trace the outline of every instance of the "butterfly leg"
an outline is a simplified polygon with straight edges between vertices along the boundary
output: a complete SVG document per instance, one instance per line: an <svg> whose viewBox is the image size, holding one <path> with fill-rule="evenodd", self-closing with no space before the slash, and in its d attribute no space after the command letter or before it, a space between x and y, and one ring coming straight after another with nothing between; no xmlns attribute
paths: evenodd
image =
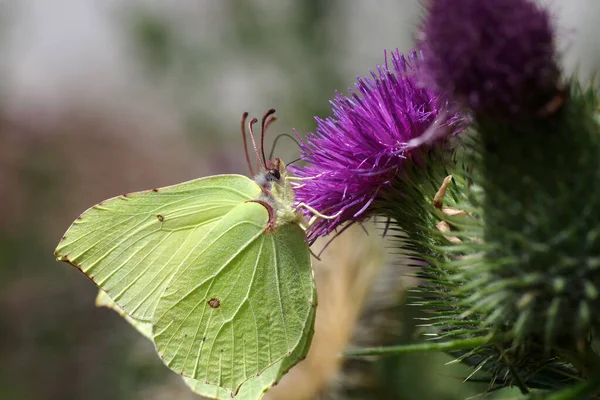
<svg viewBox="0 0 600 400"><path fill-rule="evenodd" d="M309 221L309 226L313 220L317 218L330 220L336 218L340 216L343 210L341 210L336 213L332 215L326 215L321 213L317 210L309 205L303 202L300 203L296 205L296 209L303 208L309 211L313 214L313 218Z"/></svg>
<svg viewBox="0 0 600 400"><path fill-rule="evenodd" d="M291 181L300 181L311 180L316 179L324 175L324 173L321 173L316 175L307 177L285 176L287 177L284 179Z"/></svg>
<svg viewBox="0 0 600 400"><path fill-rule="evenodd" d="M294 188L299 188L303 186L303 184L301 183L297 183L299 182L316 179L317 179L325 174L321 173L316 175L307 177L303 177L287 176L285 178L286 181L290 181L294 183Z"/></svg>

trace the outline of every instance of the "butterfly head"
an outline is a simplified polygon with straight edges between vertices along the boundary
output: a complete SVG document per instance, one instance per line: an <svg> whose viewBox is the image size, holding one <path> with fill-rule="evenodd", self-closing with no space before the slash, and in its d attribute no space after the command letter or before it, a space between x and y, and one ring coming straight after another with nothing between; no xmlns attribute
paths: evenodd
<svg viewBox="0 0 600 400"><path fill-rule="evenodd" d="M279 182L279 181L281 178L281 174L278 169L270 169L264 173L267 181L272 182Z"/></svg>
<svg viewBox="0 0 600 400"><path fill-rule="evenodd" d="M296 220L296 212L293 208L294 200L294 194L293 189L286 177L286 168L284 163L278 158L273 161L266 158L264 148L264 139L267 128L276 120L275 114L275 109L270 109L263 116L261 120L261 133L259 145L257 147L257 141L254 134L254 125L258 122L258 118L253 118L246 124L248 113L244 113L241 120L241 128L246 158L250 172L254 177L254 181L262 190L261 200L271 205L276 212L278 222L285 223ZM259 173L254 173L248 150L246 135L246 126L247 126L256 157L256 169Z"/></svg>
<svg viewBox="0 0 600 400"><path fill-rule="evenodd" d="M266 170L264 173L267 181L272 182L279 182L282 176L280 169L283 165L283 164L279 158L276 158L274 163L270 160L266 160Z"/></svg>
<svg viewBox="0 0 600 400"><path fill-rule="evenodd" d="M254 180L263 190L266 194L273 190L278 191L283 190L280 188L288 185L285 178L286 176L286 171L285 164L277 157L274 162L268 159L265 163L265 168L254 176Z"/></svg>
<svg viewBox="0 0 600 400"><path fill-rule="evenodd" d="M286 168L279 158L276 158L274 162L266 158L264 148L264 139L266 131L271 124L276 120L275 109L269 109L263 116L261 120L261 132L259 146L257 146L257 141L254 134L254 125L258 122L258 118L252 118L247 124L249 133L256 157L256 164L257 174L254 173L248 150L246 135L246 122L248 115L247 111L242 115L241 124L241 129L247 163L249 168L250 174L255 176L255 180L260 187L268 190L271 185L275 183L280 183L282 177Z"/></svg>

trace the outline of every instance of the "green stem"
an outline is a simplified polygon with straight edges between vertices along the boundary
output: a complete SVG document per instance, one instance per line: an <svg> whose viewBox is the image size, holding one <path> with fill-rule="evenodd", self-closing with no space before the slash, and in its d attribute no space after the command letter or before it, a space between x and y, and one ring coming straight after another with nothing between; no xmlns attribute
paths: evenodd
<svg viewBox="0 0 600 400"><path fill-rule="evenodd" d="M486 336L435 343L421 343L393 346L366 348L351 349L343 353L343 356L348 357L375 356L389 356L409 353L433 351L439 351L443 352L468 349L490 344L503 342L508 339L506 335L496 335L494 336Z"/></svg>
<svg viewBox="0 0 600 400"><path fill-rule="evenodd" d="M600 389L600 376L596 375L571 387L558 392L540 395L540 394L533 395L529 397L532 400L580 400L597 394Z"/></svg>

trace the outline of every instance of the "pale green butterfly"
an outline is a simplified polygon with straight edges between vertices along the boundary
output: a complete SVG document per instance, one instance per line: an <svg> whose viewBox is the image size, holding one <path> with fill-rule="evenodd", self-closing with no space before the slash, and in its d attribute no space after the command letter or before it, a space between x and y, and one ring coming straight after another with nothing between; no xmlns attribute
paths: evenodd
<svg viewBox="0 0 600 400"><path fill-rule="evenodd" d="M55 251L58 260L68 262L81 270L107 294L105 305L123 311L138 330L152 339L162 360L169 368L185 377L188 384L199 392L221 387L233 397L244 384L266 390L306 354L311 341L317 302L309 249L306 243L302 217L297 211L299 206L316 211L304 204L294 206L294 194L286 175L285 165L278 159L273 163L264 159L264 131L275 118L271 109L262 117L261 158L256 145L252 128L257 119L250 120L249 128L257 158L266 169L253 181L242 175L218 175L198 179L172 186L118 196L99 203L81 214L66 232ZM241 122L247 161L252 172L246 145L245 114ZM270 377L266 379L259 376L267 369Z"/></svg>

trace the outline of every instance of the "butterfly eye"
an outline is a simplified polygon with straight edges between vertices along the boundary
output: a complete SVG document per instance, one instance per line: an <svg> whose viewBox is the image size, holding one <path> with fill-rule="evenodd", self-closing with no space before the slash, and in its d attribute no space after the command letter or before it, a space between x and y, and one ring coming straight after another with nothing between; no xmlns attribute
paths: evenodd
<svg viewBox="0 0 600 400"><path fill-rule="evenodd" d="M272 169L268 170L266 178L268 179L266 180L271 182L274 181L279 181L281 177L280 172L276 169Z"/></svg>

